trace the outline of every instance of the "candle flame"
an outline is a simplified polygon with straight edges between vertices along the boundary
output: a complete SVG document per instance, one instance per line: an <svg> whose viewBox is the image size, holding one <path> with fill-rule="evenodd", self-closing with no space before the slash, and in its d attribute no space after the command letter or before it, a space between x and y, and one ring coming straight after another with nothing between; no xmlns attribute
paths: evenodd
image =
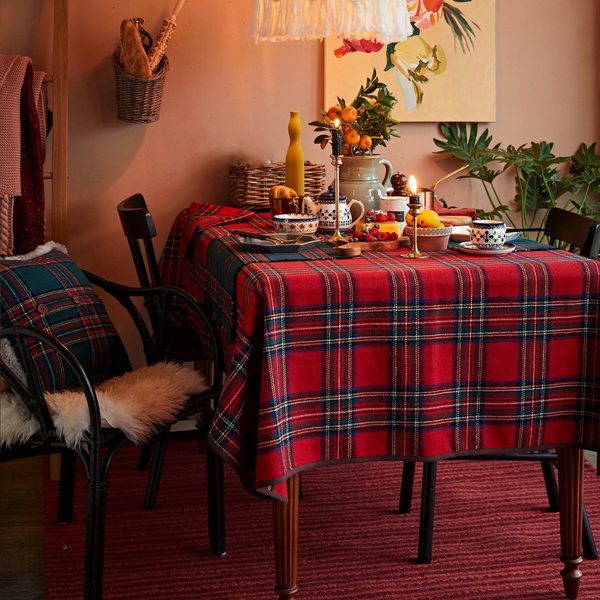
<svg viewBox="0 0 600 600"><path fill-rule="evenodd" d="M417 193L417 185L415 177L412 175L410 175L409 180L409 187L413 195Z"/></svg>
<svg viewBox="0 0 600 600"><path fill-rule="evenodd" d="M338 120L340 119L335 119L335 127L336 129L339 128L340 121Z"/></svg>

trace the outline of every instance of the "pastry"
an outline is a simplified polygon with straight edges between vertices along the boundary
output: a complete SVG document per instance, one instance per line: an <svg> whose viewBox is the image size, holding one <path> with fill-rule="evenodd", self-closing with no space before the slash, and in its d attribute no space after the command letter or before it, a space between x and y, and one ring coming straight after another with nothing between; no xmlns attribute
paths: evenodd
<svg viewBox="0 0 600 600"><path fill-rule="evenodd" d="M299 197L294 189L284 186L280 185L278 186L273 186L269 191L269 196L272 198L278 198L291 199Z"/></svg>
<svg viewBox="0 0 600 600"><path fill-rule="evenodd" d="M121 24L121 50L119 60L125 71L135 76L146 77L151 75L151 71L149 61L145 50L142 44L141 37L139 31L131 21L126 19Z"/></svg>
<svg viewBox="0 0 600 600"><path fill-rule="evenodd" d="M350 233L353 238L356 237L358 241L382 241L398 239L402 234L405 223L396 221L394 213L387 213L380 211L369 210L364 221L357 221L354 228ZM373 239L363 239L369 234Z"/></svg>

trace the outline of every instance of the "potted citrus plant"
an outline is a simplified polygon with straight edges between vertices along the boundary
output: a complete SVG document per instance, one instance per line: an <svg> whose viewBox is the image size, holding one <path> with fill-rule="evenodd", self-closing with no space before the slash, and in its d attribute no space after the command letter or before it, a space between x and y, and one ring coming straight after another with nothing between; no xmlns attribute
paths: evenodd
<svg viewBox="0 0 600 600"><path fill-rule="evenodd" d="M361 201L367 211L372 208L379 209L379 198L386 196L386 188L390 181L393 172L391 163L378 154L374 154L374 150L379 147L385 147L392 137L401 137L395 128L400 123L392 117L392 109L398 101L383 82L379 81L375 69L371 78L367 78L366 84L361 86L355 98L349 104L343 98L337 97L338 103L321 112L322 119L310 123L318 134L314 141L324 149L328 145L333 127L341 127L343 136L342 152L344 156L340 171L340 192L348 197ZM386 172L383 181L379 178L378 170L380 165L384 165Z"/></svg>

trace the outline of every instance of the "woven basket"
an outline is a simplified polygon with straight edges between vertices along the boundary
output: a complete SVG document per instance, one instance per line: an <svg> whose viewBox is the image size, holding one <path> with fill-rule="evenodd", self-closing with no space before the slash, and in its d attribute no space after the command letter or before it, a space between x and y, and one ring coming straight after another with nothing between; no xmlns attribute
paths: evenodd
<svg viewBox="0 0 600 600"><path fill-rule="evenodd" d="M233 167L230 172L230 201L233 206L253 210L269 210L269 191L271 187L278 185L285 185L285 162L280 162L258 167L239 165ZM305 166L305 195L316 197L325 189L325 165L315 164L306 161Z"/></svg>
<svg viewBox="0 0 600 600"><path fill-rule="evenodd" d="M169 64L166 55L162 58L156 73L149 77L137 77L126 72L120 65L118 60L119 50L118 48L113 55L113 63L116 76L118 119L132 123L151 123L159 120L163 88L166 74L169 68Z"/></svg>

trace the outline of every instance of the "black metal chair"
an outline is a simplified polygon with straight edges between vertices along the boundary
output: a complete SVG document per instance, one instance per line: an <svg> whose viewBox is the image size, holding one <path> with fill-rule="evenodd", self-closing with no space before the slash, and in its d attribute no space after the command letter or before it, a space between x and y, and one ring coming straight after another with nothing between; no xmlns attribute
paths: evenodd
<svg viewBox="0 0 600 600"><path fill-rule="evenodd" d="M128 242L140 286L161 285L160 274L152 240L157 234L153 218L148 209L143 195L138 193L127 198L118 205L117 209L123 230ZM162 440L155 445L151 442L143 445L138 463L138 471L146 471L152 461L144 504L144 509L153 509L156 505L163 464L167 445ZM172 322L169 331L170 338L169 343L168 360L181 363L202 361L207 358L202 349L203 346L191 328L176 325ZM145 300L146 306L151 322L155 325L159 319L160 307L151 301Z"/></svg>
<svg viewBox="0 0 600 600"><path fill-rule="evenodd" d="M591 218L559 208L552 208L548 213L544 228L517 229L518 231L543 232L551 245L565 247L570 252L577 252L581 255L590 258L596 258L600 252L600 224ZM437 461L423 462L423 474L421 500L419 538L417 563L430 565L432 558L433 530L437 465ZM554 469L558 459L554 451L502 454L490 454L468 457L459 457L449 460L483 460L540 461L548 498L550 512L559 512L558 489ZM407 514L411 512L415 466L416 462L405 462L403 467L399 506L399 514ZM583 544L584 556L588 559L596 559L598 555L586 511L584 505L583 522ZM597 473L600 475L600 464Z"/></svg>
<svg viewBox="0 0 600 600"><path fill-rule="evenodd" d="M2 445L0 462L33 456L59 453L63 455L59 493L59 521L72 521L72 507L75 455L84 463L87 481L87 500L84 581L84 600L98 600L102 599L106 499L109 469L116 452L129 440L122 430L103 426L95 387L75 355L57 339L41 329L27 326L2 327L0 338L15 341L23 372L5 360L0 361L0 375L38 425L39 431L28 438L9 447ZM115 284L86 272L91 283L114 296L130 315L141 338L147 365L154 365L166 361L169 354L170 312L174 302L184 303L202 322L212 345L211 358L216 376L213 383L200 393L181 398L183 407L176 416L163 423L155 423L160 428L153 439L164 442L179 439L196 439L206 437L213 416L213 407L221 393L222 353L219 334L203 307L187 293L172 286L155 286L135 288ZM70 373L84 395L90 415L89 432L84 442L70 449L53 420L45 398L44 382L33 355L48 349L55 353L57 368L61 373ZM225 531L223 477L223 462L211 448L207 448L207 470L209 543L213 555L225 555ZM147 304L158 307L156 327L149 326L134 302L134 298L143 298ZM190 417L196 418L197 429L171 433L170 424Z"/></svg>

